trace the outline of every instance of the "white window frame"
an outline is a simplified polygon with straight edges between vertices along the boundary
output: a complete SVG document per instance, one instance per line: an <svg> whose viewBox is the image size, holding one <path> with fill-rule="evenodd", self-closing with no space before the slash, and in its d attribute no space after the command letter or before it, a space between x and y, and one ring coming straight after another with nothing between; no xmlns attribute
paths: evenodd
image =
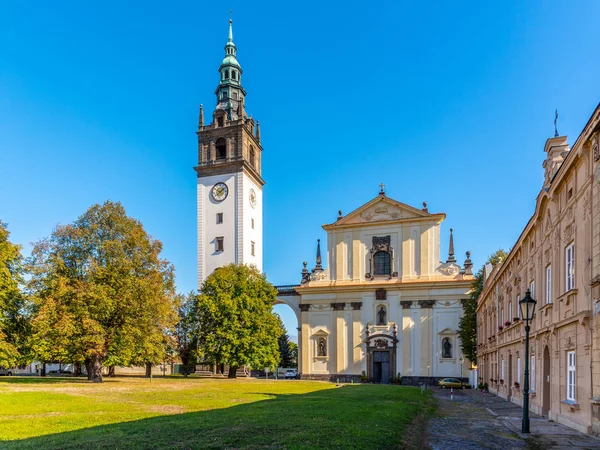
<svg viewBox="0 0 600 450"><path fill-rule="evenodd" d="M574 288L575 272L574 245L573 243L566 247L565 252L565 293Z"/></svg>
<svg viewBox="0 0 600 450"><path fill-rule="evenodd" d="M513 321L512 306L512 301L509 301L508 308L508 321L512 322Z"/></svg>
<svg viewBox="0 0 600 450"><path fill-rule="evenodd" d="M530 284L530 294L533 299L535 299L535 282L533 279Z"/></svg>
<svg viewBox="0 0 600 450"><path fill-rule="evenodd" d="M546 268L546 304L551 304L552 302L552 266L550 263Z"/></svg>
<svg viewBox="0 0 600 450"><path fill-rule="evenodd" d="M521 381L521 362L520 358L521 357L517 358L517 380L516 380L520 385Z"/></svg>
<svg viewBox="0 0 600 450"><path fill-rule="evenodd" d="M504 378L505 372L505 368L504 359L502 359L501 362L501 375L500 379L503 380L504 380L505 376Z"/></svg>
<svg viewBox="0 0 600 450"><path fill-rule="evenodd" d="M567 400L575 401L576 385L576 358L575 351L568 351L567 354Z"/></svg>
<svg viewBox="0 0 600 450"><path fill-rule="evenodd" d="M530 380L530 391L535 392L535 357L533 354L531 357L531 361Z"/></svg>
<svg viewBox="0 0 600 450"><path fill-rule="evenodd" d="M255 242L253 241L251 241L251 256L255 256Z"/></svg>
<svg viewBox="0 0 600 450"><path fill-rule="evenodd" d="M521 315L521 311L520 302L521 298L520 295L517 295L516 301L517 315L520 318L518 319L522 319Z"/></svg>

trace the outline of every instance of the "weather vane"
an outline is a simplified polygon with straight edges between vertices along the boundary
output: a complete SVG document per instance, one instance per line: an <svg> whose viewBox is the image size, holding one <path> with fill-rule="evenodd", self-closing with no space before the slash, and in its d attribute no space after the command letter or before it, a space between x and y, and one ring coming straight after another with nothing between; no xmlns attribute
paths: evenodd
<svg viewBox="0 0 600 450"><path fill-rule="evenodd" d="M380 189L380 194L383 194L385 191L385 185L386 184L382 183L379 185Z"/></svg>
<svg viewBox="0 0 600 450"><path fill-rule="evenodd" d="M559 135L557 128L558 114L557 108L555 111L554 128L555 126L555 137L558 137Z"/></svg>

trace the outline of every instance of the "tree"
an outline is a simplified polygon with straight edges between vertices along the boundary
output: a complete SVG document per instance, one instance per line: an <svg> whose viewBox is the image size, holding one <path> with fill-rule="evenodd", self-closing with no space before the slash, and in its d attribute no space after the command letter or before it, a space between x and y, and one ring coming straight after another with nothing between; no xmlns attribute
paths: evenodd
<svg viewBox="0 0 600 450"><path fill-rule="evenodd" d="M93 205L72 224L57 227L48 238L37 243L34 247L30 263L31 277L29 284L35 309L35 315L32 321L33 351L40 361L58 360L85 364L90 381L102 382L102 366L127 365L158 361L165 353L165 334L175 326L177 318L173 266L159 257L163 244L148 235L140 222L128 216L120 203L108 201L101 205Z"/></svg>
<svg viewBox="0 0 600 450"><path fill-rule="evenodd" d="M192 291L185 296L180 294L178 295L180 304L179 311L179 320L175 328L176 352L181 360L185 370L184 377L188 375L189 371L195 363L197 355L198 338L197 340L198 320L196 310L197 294Z"/></svg>
<svg viewBox="0 0 600 450"><path fill-rule="evenodd" d="M23 259L20 252L21 247L9 241L10 234L6 224L0 221L0 366L11 367L22 361L24 357L24 350L27 341L28 323L25 307L25 298L21 290L24 272Z"/></svg>
<svg viewBox="0 0 600 450"><path fill-rule="evenodd" d="M278 339L279 357L280 359L279 366L285 368L289 368L293 367L292 362L292 355L289 338L287 331L280 317L276 313L275 315L279 322L281 333Z"/></svg>
<svg viewBox="0 0 600 450"><path fill-rule="evenodd" d="M290 351L291 355L291 362L290 367L293 368L297 368L298 366L298 346L299 345L294 342L290 341L289 344Z"/></svg>
<svg viewBox="0 0 600 450"><path fill-rule="evenodd" d="M278 337L282 334L278 319L271 311L275 302L277 291L256 268L252 266L230 264L214 271L204 282L197 302L198 330L200 357L216 364L229 364L229 378L235 378L237 369L242 366L275 368L279 361Z"/></svg>
<svg viewBox="0 0 600 450"><path fill-rule="evenodd" d="M476 312L478 299L484 287L484 266L477 273L473 282L469 301L465 302L463 315L459 322L458 335L460 339L460 343L462 352L465 356L473 365L477 365L477 321ZM488 258L486 264L490 264L495 265L503 261L506 257L508 253L504 249L499 249Z"/></svg>

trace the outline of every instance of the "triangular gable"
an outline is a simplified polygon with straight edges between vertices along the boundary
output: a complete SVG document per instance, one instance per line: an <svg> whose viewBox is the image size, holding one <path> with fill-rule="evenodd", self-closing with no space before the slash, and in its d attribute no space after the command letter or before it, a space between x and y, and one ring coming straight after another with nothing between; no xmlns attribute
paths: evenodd
<svg viewBox="0 0 600 450"><path fill-rule="evenodd" d="M457 332L449 328L445 328L445 329L439 332L438 335L447 336L454 336L456 333Z"/></svg>
<svg viewBox="0 0 600 450"><path fill-rule="evenodd" d="M338 220L333 224L325 225L327 228L347 225L378 222L392 221L406 219L419 219L428 218L434 216L441 216L438 214L431 214L425 210L421 210L389 198L382 193L370 201Z"/></svg>

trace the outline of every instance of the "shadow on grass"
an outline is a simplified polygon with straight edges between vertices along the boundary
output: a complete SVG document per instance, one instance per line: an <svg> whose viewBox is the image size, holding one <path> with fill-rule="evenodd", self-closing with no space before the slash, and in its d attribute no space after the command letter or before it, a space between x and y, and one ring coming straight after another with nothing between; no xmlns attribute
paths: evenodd
<svg viewBox="0 0 600 450"><path fill-rule="evenodd" d="M34 376L7 376L5 377L0 377L0 386L2 383L11 384L44 384L67 383L92 383L84 377L56 376L48 376L44 377Z"/></svg>
<svg viewBox="0 0 600 450"><path fill-rule="evenodd" d="M305 394L280 394L264 393L274 398L219 409L172 415L167 415L146 419L105 425L67 432L1 443L3 449L85 449L222 448L259 448L263 449L326 448L376 449L385 448L417 448L404 445L404 432L416 416L423 418L424 412L428 411L430 395L420 395L419 389L387 386L358 385L317 391ZM415 433L414 422L409 433ZM416 426L422 433L425 421L422 426Z"/></svg>

